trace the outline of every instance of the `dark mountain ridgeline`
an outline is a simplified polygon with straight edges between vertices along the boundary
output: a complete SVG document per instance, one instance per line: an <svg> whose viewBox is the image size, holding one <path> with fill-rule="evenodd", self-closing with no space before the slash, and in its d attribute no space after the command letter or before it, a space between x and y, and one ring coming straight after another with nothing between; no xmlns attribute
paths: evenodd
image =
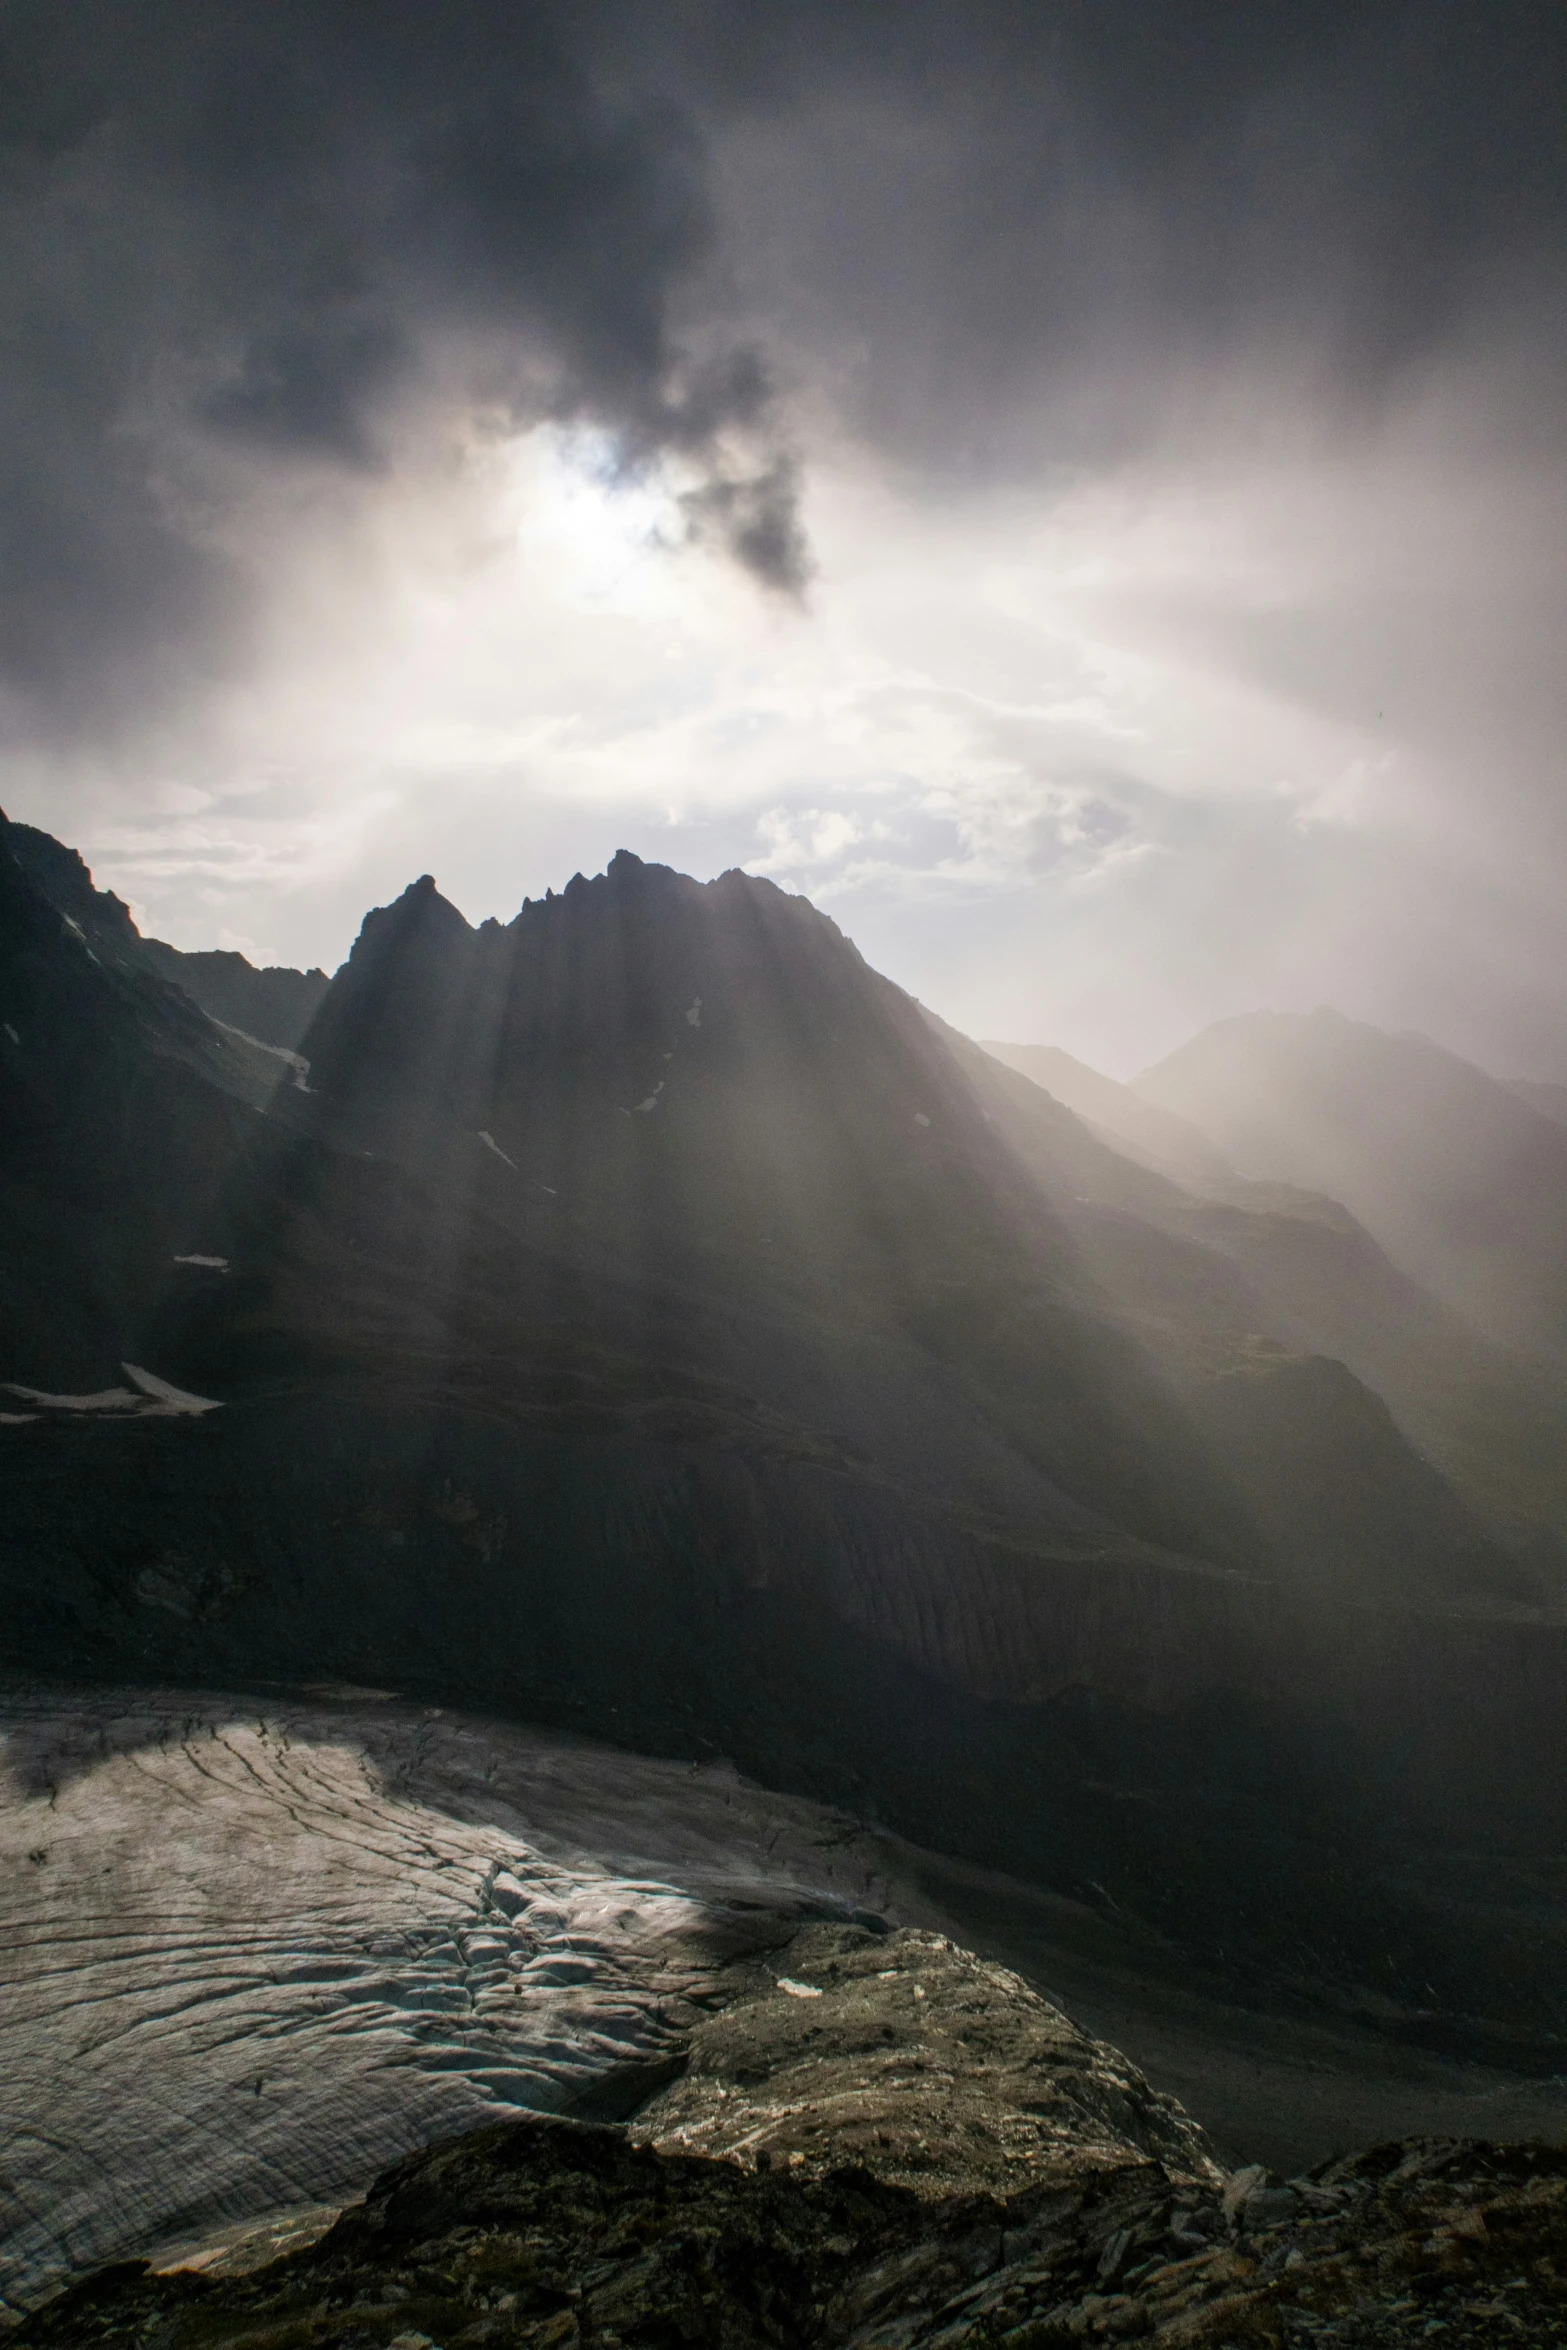
<svg viewBox="0 0 1567 2350"><path fill-rule="evenodd" d="M274 1081L263 1056L220 1034L190 1000L144 964L130 919L117 900L99 898L79 860L36 834L25 844L29 867L38 863L40 842L52 853L54 895L43 896L15 855L0 854L0 1188L5 1238L0 1251L0 1314L9 1374L43 1386L100 1387L133 1349L148 1300L166 1283L172 1256L201 1223L253 1128ZM4 826L0 845L21 828Z"/></svg>
<svg viewBox="0 0 1567 2350"><path fill-rule="evenodd" d="M293 1051L326 990L328 977L319 969L303 972L276 965L258 969L236 952L224 950L185 953L161 941L141 937L127 906L111 892L98 890L82 857L37 828L9 823L4 836L11 854L40 892L61 915L74 921L98 958L123 971L151 971L176 986L212 1019L262 1044Z"/></svg>
<svg viewBox="0 0 1567 2350"><path fill-rule="evenodd" d="M1235 1565L1258 1555L1219 1469L1204 1462L1189 1423L1135 1348L1105 1323L1059 1210L993 1134L962 1073L906 996L873 973L826 917L768 884L733 874L705 887L622 854L605 875L473 933L426 882L370 921L306 1040L322 1116L335 1135L389 1147L438 1183L470 1184L474 1135L488 1135L486 1176L507 1213L516 1198L639 1285L660 1274L753 1300L767 1316L860 1325L889 1343L962 1368L1017 1448L1079 1505L1147 1539Z"/></svg>
<svg viewBox="0 0 1567 2350"><path fill-rule="evenodd" d="M766 1778L848 1799L933 1839L1112 1897L1178 1939L1351 1976L1401 1949L1431 1978L1447 1935L1455 2008L1485 2012L1494 1962L1474 1921L1437 1927L1378 1882L1386 1834L1556 1834L1562 1648L1529 1559L1444 1477L1355 1373L1284 1327L1267 1219L1196 1198L1116 1152L1046 1094L927 1018L806 903L737 873L705 886L633 859L476 931L425 881L371 916L303 1038L312 1091L210 1022L135 952L104 956L10 857L0 857L0 1072L6 1193L7 1377L36 1386L100 1385L126 1356L225 1405L201 1421L118 1425L67 1414L2 1429L10 1507L1 1550L11 1660L55 1671L385 1682L589 1728L664 1752L727 1751ZM1304 1294L1314 1236L1376 1255L1351 1219L1323 1204L1305 1218Z"/></svg>
<svg viewBox="0 0 1567 2350"><path fill-rule="evenodd" d="M296 1050L328 986L328 975L318 967L305 972L281 966L253 966L243 955L231 950L184 952L158 940L143 939L142 950L166 976L193 998L211 1018L245 1033L261 1043L287 1050Z"/></svg>

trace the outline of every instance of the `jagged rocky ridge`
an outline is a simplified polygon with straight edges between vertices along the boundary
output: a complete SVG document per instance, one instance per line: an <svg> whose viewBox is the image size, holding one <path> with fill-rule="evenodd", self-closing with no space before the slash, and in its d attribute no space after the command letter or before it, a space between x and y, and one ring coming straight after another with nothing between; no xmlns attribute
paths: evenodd
<svg viewBox="0 0 1567 2350"><path fill-rule="evenodd" d="M96 890L83 858L35 827L11 823L4 834L11 854L49 902L76 924L95 953L112 964L154 972L196 1003L213 1020L264 1046L285 1050L296 1048L328 987L328 975L318 968L306 972L278 966L257 967L233 950L182 951L163 941L141 937L127 907L112 892Z"/></svg>
<svg viewBox="0 0 1567 2350"><path fill-rule="evenodd" d="M1562 1644L1548 1557L1422 1448L1371 1385L1305 1327L1325 1233L1342 1309L1408 1352L1421 1307L1393 1282L1397 1312L1368 1310L1377 1253L1327 1213L1268 1219L1193 1197L1114 1152L1050 1098L932 1023L805 903L736 873L704 887L634 859L476 932L424 882L372 916L302 1041L310 1077L206 1022L188 998L58 908L14 856L0 861L8 1328L21 1384L100 1389L126 1360L224 1408L183 1422L37 1419L9 1429L4 1567L11 1657L59 1670L380 1681L593 1729L660 1751L727 1751L767 1778L881 1811L921 1836L1109 1897L1162 1931L1321 1983L1374 1968L1449 2013L1494 2014L1517 1972L1485 1955L1485 1928L1390 1886L1386 1848L1496 1835L1527 1845L1559 1832Z"/></svg>
<svg viewBox="0 0 1567 2350"><path fill-rule="evenodd" d="M287 1051L297 1048L328 988L328 974L318 968L303 972L282 966L256 966L233 950L183 951L157 940L144 940L143 947L156 966L219 1023L242 1032L261 1044Z"/></svg>

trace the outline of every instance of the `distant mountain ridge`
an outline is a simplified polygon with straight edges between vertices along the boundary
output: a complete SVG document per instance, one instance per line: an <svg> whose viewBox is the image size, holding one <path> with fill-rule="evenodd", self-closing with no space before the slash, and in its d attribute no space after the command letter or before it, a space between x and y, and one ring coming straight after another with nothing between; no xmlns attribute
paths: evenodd
<svg viewBox="0 0 1567 2350"><path fill-rule="evenodd" d="M1072 1154L1072 1186L1102 1207L1122 1210L1228 1262L1244 1286L1223 1309L1211 1259L1196 1259L1209 1300L1203 1315L1181 1317L1185 1346L1208 1325L1202 1344L1213 1346L1226 1310L1293 1347L1340 1359L1391 1405L1401 1425L1484 1512L1518 1528L1549 1528L1548 1548L1567 1557L1567 1381L1544 1374L1536 1361L1492 1340L1410 1276L1338 1197L1304 1186L1300 1162L1291 1181L1244 1177L1194 1124L1052 1047L987 1046L985 1050L1070 1106L1117 1156ZM1123 1288L1113 1251L1100 1267L1113 1287ZM1128 1311L1144 1313L1135 1282L1126 1292Z"/></svg>
<svg viewBox="0 0 1567 2350"><path fill-rule="evenodd" d="M1507 1080L1508 1089L1531 1108L1560 1125L1567 1126L1567 1085L1522 1079Z"/></svg>
<svg viewBox="0 0 1567 2350"><path fill-rule="evenodd" d="M1408 1272L1501 1342L1567 1361L1567 1130L1508 1086L1421 1036L1393 1036L1323 1008L1309 1015L1260 1013L1218 1023L1136 1079L1135 1092L1147 1102L1191 1120L1246 1175L1300 1184L1340 1199Z"/></svg>
<svg viewBox="0 0 1567 2350"><path fill-rule="evenodd" d="M253 966L242 954L232 950L181 951L156 939L143 939L143 951L211 1017L254 1037L257 1041L287 1050L297 1049L330 983L326 972L318 967L303 971L283 966Z"/></svg>
<svg viewBox="0 0 1567 2350"><path fill-rule="evenodd" d="M1237 1181L1233 1167L1195 1125L1098 1072L1057 1046L1023 1045L984 1041L984 1051L1044 1089L1138 1161L1187 1184L1224 1187Z"/></svg>

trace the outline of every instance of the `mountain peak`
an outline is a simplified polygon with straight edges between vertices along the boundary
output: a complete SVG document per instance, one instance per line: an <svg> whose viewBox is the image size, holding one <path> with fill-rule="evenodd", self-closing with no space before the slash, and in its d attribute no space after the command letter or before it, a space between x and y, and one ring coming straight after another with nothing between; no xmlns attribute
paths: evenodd
<svg viewBox="0 0 1567 2350"><path fill-rule="evenodd" d="M410 882L389 904L371 909L364 918L353 952L358 953L361 943L389 925L400 928L409 921L423 926L432 922L448 931L472 935L472 927L456 906L442 895L434 877L427 873Z"/></svg>

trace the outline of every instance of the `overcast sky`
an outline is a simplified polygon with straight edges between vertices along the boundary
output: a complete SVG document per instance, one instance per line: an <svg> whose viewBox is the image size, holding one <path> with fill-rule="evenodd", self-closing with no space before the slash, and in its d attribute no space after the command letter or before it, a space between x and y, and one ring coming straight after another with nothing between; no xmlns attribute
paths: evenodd
<svg viewBox="0 0 1567 2350"><path fill-rule="evenodd" d="M630 848L705 877L735 863L811 894L885 971L972 1033L1053 1042L1126 1075L1225 1013L1320 1003L1436 1036L1504 1073L1567 1079L1562 896L1567 873L1567 12L1554 0L726 0L441 0L0 0L0 693L5 809L72 841L157 935L296 963L340 960L365 910L426 869L474 920Z"/></svg>

